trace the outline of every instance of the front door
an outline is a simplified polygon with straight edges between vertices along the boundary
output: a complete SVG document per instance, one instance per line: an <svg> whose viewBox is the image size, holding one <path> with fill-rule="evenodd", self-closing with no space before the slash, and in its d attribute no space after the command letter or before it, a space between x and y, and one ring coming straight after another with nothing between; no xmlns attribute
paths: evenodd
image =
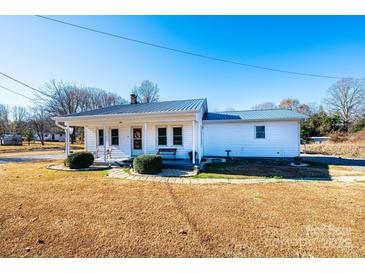
<svg viewBox="0 0 365 274"><path fill-rule="evenodd" d="M137 156L143 154L142 151L143 153L142 134L142 128L138 127L134 128L132 128L132 156Z"/></svg>

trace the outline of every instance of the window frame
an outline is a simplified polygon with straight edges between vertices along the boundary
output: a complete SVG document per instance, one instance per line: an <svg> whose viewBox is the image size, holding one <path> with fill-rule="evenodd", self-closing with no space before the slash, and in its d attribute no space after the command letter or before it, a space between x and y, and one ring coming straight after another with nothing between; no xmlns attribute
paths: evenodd
<svg viewBox="0 0 365 274"><path fill-rule="evenodd" d="M111 138L110 136L111 145L114 146L119 146L119 129L117 128L113 128L110 130L110 134ZM117 135L115 136L113 136L113 131L115 130L117 131ZM116 144L113 144L113 138L116 138L117 142Z"/></svg>
<svg viewBox="0 0 365 274"><path fill-rule="evenodd" d="M184 135L183 130L183 126L172 126L172 145L175 146L183 146L184 144L183 137ZM181 144L175 144L175 143L174 136L175 138L174 129L176 128L181 128Z"/></svg>
<svg viewBox="0 0 365 274"><path fill-rule="evenodd" d="M105 141L104 138L104 129L98 129L98 146L104 146ZM101 143L100 141L102 138L103 142ZM102 133L102 134L99 133L103 132Z"/></svg>
<svg viewBox="0 0 365 274"><path fill-rule="evenodd" d="M163 147L168 146L168 126L158 126L157 129L157 138L156 136L157 146L159 147ZM166 134L165 137L166 143L164 144L159 144L159 137L160 139L159 133L159 129L164 129L166 130Z"/></svg>
<svg viewBox="0 0 365 274"><path fill-rule="evenodd" d="M255 139L266 139L266 126L264 125L255 125ZM259 127L263 127L264 130L263 131L264 137L257 137L257 132L258 134L257 129Z"/></svg>

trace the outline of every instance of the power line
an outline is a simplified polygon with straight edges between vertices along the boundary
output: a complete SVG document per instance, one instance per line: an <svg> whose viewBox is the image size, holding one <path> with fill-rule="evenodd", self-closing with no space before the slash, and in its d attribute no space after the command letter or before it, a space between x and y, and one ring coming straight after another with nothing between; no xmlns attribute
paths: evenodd
<svg viewBox="0 0 365 274"><path fill-rule="evenodd" d="M0 88L4 89L10 92L23 97L27 99L28 99L33 102L35 100L31 98L18 92L5 87L1 85L0 84Z"/></svg>
<svg viewBox="0 0 365 274"><path fill-rule="evenodd" d="M36 92L40 93L45 96L50 97L50 95L45 92L44 92L29 85L8 75L0 71L0 74L20 84L31 89Z"/></svg>
<svg viewBox="0 0 365 274"><path fill-rule="evenodd" d="M52 18L46 16L36 15L37 17L59 23L81 29L100 34L112 37L121 39L132 42L141 44L174 52L212 60L241 66L270 71L289 74L311 77L321 78L338 79L342 79L345 77L340 77L328 75L324 75L312 73L305 73L293 71L285 70L262 66L244 63L237 61L210 56L202 54L165 46L153 43L132 38L95 29L83 26Z"/></svg>

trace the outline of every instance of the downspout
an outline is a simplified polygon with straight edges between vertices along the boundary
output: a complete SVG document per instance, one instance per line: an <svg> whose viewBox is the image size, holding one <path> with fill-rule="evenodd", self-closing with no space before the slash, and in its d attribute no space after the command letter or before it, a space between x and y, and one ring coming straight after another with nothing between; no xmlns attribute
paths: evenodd
<svg viewBox="0 0 365 274"><path fill-rule="evenodd" d="M70 139L69 130L69 126L64 126L59 123L59 121L55 120L55 122L56 126L57 126L65 130L65 148L66 158L69 155L70 151L70 144L69 144L70 142L69 137Z"/></svg>

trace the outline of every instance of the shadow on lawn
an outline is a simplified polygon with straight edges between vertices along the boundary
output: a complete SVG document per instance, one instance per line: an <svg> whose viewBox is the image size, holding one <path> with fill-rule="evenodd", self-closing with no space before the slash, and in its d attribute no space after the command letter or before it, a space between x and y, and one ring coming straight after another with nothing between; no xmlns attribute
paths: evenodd
<svg viewBox="0 0 365 274"><path fill-rule="evenodd" d="M312 163L307 167L297 167L291 166L289 160L275 159L243 159L241 160L234 160L224 163L217 163L207 164L205 170L201 175L201 177L211 177L216 176L229 177L230 175L234 177L258 177L285 178L291 179L300 178L318 178L331 180L328 165L320 163Z"/></svg>
<svg viewBox="0 0 365 274"><path fill-rule="evenodd" d="M219 252L219 250L213 242L213 241L212 237L211 237L201 229L199 228L197 223L192 217L187 210L186 210L174 191L172 186L168 183L165 183L166 186L173 202L177 210L183 217L188 224L191 229L193 233L195 233L198 237L200 244L204 245L207 249L213 252L214 250L214 253ZM187 234L189 232L185 230L181 230L179 233L183 234ZM224 253L219 256L223 257Z"/></svg>

